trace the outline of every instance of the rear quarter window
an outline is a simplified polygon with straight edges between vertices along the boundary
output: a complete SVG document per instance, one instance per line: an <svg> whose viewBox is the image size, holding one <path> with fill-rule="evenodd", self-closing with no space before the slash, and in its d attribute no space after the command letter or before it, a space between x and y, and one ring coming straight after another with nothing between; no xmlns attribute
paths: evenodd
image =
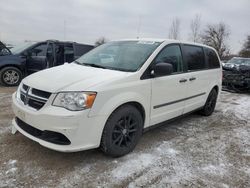
<svg viewBox="0 0 250 188"><path fill-rule="evenodd" d="M185 56L185 58L187 65L188 70L192 71L195 70L199 70L206 69L206 65L204 53L203 48L199 46L188 45L184 45L183 48Z"/></svg>
<svg viewBox="0 0 250 188"><path fill-rule="evenodd" d="M208 63L208 67L211 69L215 68L219 68L220 67L220 63L217 55L214 50L207 48L205 48L205 52L207 57Z"/></svg>

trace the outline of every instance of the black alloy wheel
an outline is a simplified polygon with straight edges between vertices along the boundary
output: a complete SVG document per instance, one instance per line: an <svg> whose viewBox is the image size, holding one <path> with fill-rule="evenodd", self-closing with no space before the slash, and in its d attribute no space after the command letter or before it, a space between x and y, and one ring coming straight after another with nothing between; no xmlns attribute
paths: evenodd
<svg viewBox="0 0 250 188"><path fill-rule="evenodd" d="M120 147L127 147L131 144L134 139L135 135L136 130L137 131L138 124L137 120L133 118L132 114L128 114L124 116L117 122L116 123L112 133L112 144L113 144Z"/></svg>
<svg viewBox="0 0 250 188"><path fill-rule="evenodd" d="M214 111L216 105L218 93L217 92L214 88L209 94L206 102L202 110L201 109L201 114L206 116L210 116Z"/></svg>
<svg viewBox="0 0 250 188"><path fill-rule="evenodd" d="M128 153L134 149L142 134L143 126L143 119L141 114L137 108L133 106L129 105L124 105L113 112L109 118L105 126L102 137L101 146L102 151L107 154L114 157L118 157L124 155Z"/></svg>

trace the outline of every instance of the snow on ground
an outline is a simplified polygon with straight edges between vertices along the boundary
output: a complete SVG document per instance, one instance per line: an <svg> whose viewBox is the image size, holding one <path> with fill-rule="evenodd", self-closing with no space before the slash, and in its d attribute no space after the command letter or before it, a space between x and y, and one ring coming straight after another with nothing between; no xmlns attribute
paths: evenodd
<svg viewBox="0 0 250 188"><path fill-rule="evenodd" d="M46 149L20 135L12 136L8 133L4 131L0 132L0 155L3 156L0 160L1 164L0 171L0 187L7 185L10 187L22 186L55 187L153 187L157 188L164 187L250 187L250 95L222 92L222 95L213 115L209 117L205 117L195 114L189 116L159 128L155 129L144 134L139 144L133 152L121 158L112 158L105 156L97 150L68 154L64 154Z"/></svg>

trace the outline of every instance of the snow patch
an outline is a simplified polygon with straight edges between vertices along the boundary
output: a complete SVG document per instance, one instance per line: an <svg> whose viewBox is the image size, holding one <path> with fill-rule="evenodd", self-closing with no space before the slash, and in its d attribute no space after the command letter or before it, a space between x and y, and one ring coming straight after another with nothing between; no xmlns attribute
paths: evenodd
<svg viewBox="0 0 250 188"><path fill-rule="evenodd" d="M121 180L125 179L133 174L135 174L141 171L149 166L155 162L155 160L159 157L157 157L152 154L142 153L144 154L132 154L128 156L125 156L125 160L127 161L121 163L117 168L113 169L111 173L113 177L117 179L117 180Z"/></svg>
<svg viewBox="0 0 250 188"><path fill-rule="evenodd" d="M6 175L12 173L10 174L14 174L17 170L17 167L16 166L17 160L10 160L6 163L7 162L3 163L6 164L7 170L5 173Z"/></svg>
<svg viewBox="0 0 250 188"><path fill-rule="evenodd" d="M225 174L227 171L225 169L225 165L223 164L221 164L217 166L213 165L208 165L202 168L203 171L208 174L217 175L221 175L221 176Z"/></svg>
<svg viewBox="0 0 250 188"><path fill-rule="evenodd" d="M80 164L77 168L76 166L75 169L71 172L69 173L65 176L57 187L59 188L62 187L71 187L76 185L78 181L79 183L85 175L86 176L87 176L91 169L91 165L87 165L82 167Z"/></svg>
<svg viewBox="0 0 250 188"><path fill-rule="evenodd" d="M8 127L1 127L0 130L0 135L3 134L8 133L6 132L11 132L11 126L6 126Z"/></svg>
<svg viewBox="0 0 250 188"><path fill-rule="evenodd" d="M4 173L7 175L11 173L13 174L18 170L16 169L18 168L15 167L11 168Z"/></svg>
<svg viewBox="0 0 250 188"><path fill-rule="evenodd" d="M17 162L17 160L9 160L8 163L8 165L15 165Z"/></svg>

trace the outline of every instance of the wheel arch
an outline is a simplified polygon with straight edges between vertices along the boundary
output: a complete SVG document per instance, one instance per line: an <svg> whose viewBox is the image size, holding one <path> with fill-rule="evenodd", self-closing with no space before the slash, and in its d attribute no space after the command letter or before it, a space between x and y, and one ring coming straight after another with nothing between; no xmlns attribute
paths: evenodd
<svg viewBox="0 0 250 188"><path fill-rule="evenodd" d="M121 104L117 107L115 108L111 114L119 108L126 105L130 105L135 107L140 113L141 114L143 119L143 123L145 122L146 112L145 114L145 109L141 103L137 101L132 101L128 102Z"/></svg>
<svg viewBox="0 0 250 188"><path fill-rule="evenodd" d="M219 87L220 86L216 85L211 89L211 92L214 88L218 94L219 92Z"/></svg>

